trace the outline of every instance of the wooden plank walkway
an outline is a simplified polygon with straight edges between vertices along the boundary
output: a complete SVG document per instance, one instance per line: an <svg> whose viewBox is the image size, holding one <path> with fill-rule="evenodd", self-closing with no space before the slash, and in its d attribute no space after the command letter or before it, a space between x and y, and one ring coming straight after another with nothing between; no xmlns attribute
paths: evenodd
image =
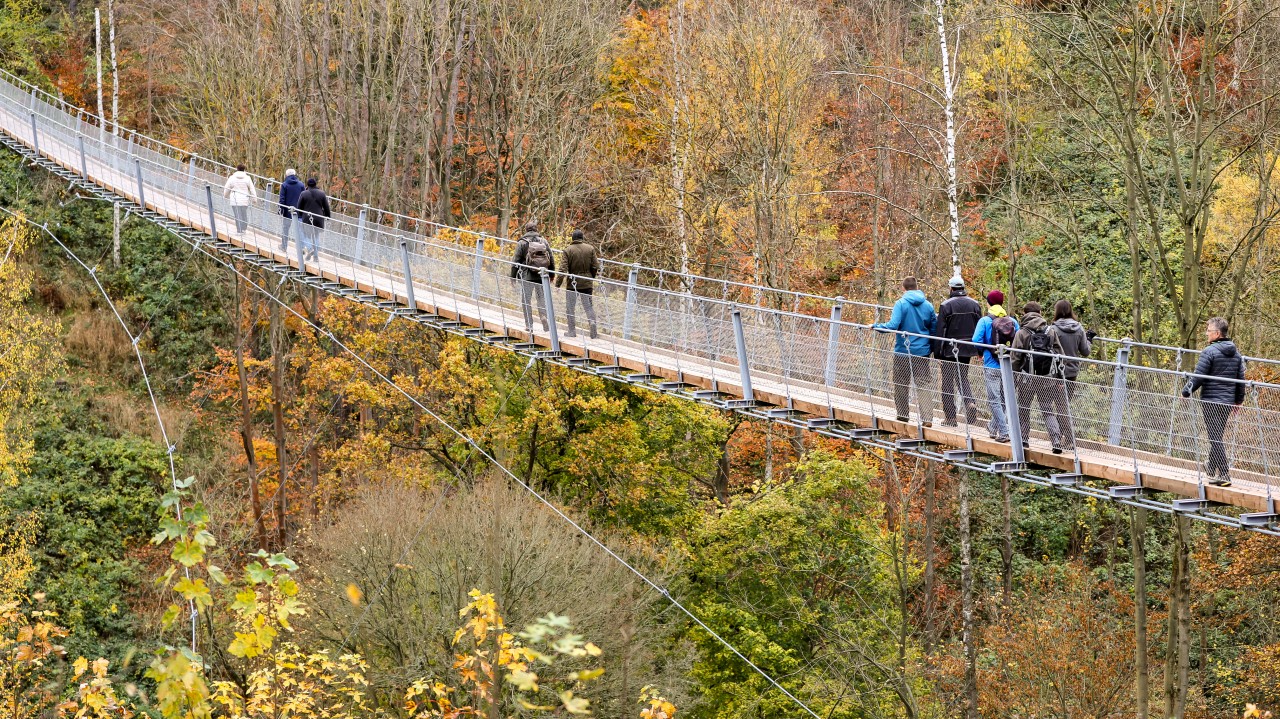
<svg viewBox="0 0 1280 719"><path fill-rule="evenodd" d="M988 439L985 426L924 427L895 421L892 406L882 399L767 373L751 374L755 399L817 417L829 417L848 424L914 438L921 437L944 448L967 449L1007 460L1011 459L1011 447ZM690 388L717 391L730 398L743 396L736 364L693 357L603 334L597 339L560 337L562 354L688 384ZM1102 443L1081 441L1078 448L1079 470L1084 476L1124 485L1134 485L1135 469L1145 487L1191 498L1200 497L1200 479L1193 463ZM417 310L549 349L551 342L548 332L526 333L518 310L456 294L414 281ZM407 306L409 296L403 279L322 251L318 259L304 263L304 270L336 284ZM146 208L209 236L208 208L153 185L144 185ZM214 216L219 240L296 269L300 263L278 249L278 235L251 227L243 236L227 231L235 226L232 218L220 213ZM1234 471L1235 484L1230 488L1205 487L1205 498L1253 512L1266 512L1268 477ZM112 193L138 203L137 177L90 157L86 163L90 181ZM78 149L52 136L39 137L39 153L76 175L82 174ZM1045 437L1032 435L1026 462L1060 472L1074 472L1073 456L1052 454ZM0 107L0 130L29 148L33 147L29 121Z"/></svg>

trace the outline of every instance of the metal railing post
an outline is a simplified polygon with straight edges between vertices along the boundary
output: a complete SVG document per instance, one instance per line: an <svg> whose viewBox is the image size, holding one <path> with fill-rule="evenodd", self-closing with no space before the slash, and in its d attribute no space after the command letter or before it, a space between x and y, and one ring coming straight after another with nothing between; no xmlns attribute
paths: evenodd
<svg viewBox="0 0 1280 719"><path fill-rule="evenodd" d="M1126 340L1117 351L1116 364L1113 375L1113 382L1109 420L1108 443L1119 446L1122 442L1124 406L1127 399L1127 370L1131 349L1130 343Z"/></svg>
<svg viewBox="0 0 1280 719"><path fill-rule="evenodd" d="M484 241L484 237L478 237L475 242L473 275L472 278L472 296L474 300L479 301L482 270Z"/></svg>
<svg viewBox="0 0 1280 719"><path fill-rule="evenodd" d="M546 308L551 346L551 350L557 354L561 351L554 305L551 278L551 274L546 269L539 269L543 295Z"/></svg>
<svg viewBox="0 0 1280 719"><path fill-rule="evenodd" d="M414 292L414 285L412 275L410 257L407 240L401 239L400 246L406 290L406 295L409 307L415 314L418 309Z"/></svg>
<svg viewBox="0 0 1280 719"><path fill-rule="evenodd" d="M218 240L218 234L216 226L215 214L212 191L212 187L209 183L205 183L206 199L208 212L209 226L210 233L214 240Z"/></svg>
<svg viewBox="0 0 1280 719"><path fill-rule="evenodd" d="M365 238L368 211L369 206L366 204L361 206L358 217L354 255L357 261L362 261L363 257L363 249Z"/></svg>
<svg viewBox="0 0 1280 719"><path fill-rule="evenodd" d="M78 149L82 176L86 181L89 177L87 170L87 161L83 134L77 132Z"/></svg>
<svg viewBox="0 0 1280 719"><path fill-rule="evenodd" d="M30 121L32 132L32 145L37 156L40 154L36 116L33 110L30 114Z"/></svg>
<svg viewBox="0 0 1280 719"><path fill-rule="evenodd" d="M1025 450L1023 446L1024 439L1021 435L1021 426L1018 399L1016 389L1015 374L1012 368L1012 359L1008 350L1003 345L1000 349L999 361L1008 425L1010 442L1012 450L1013 461L1020 463L1025 463Z"/></svg>
<svg viewBox="0 0 1280 719"><path fill-rule="evenodd" d="M628 275L628 282L624 312L624 316L622 338L629 341L630 338L636 300L636 296L639 270L637 265L634 264Z"/></svg>
<svg viewBox="0 0 1280 719"><path fill-rule="evenodd" d="M835 384L838 349L838 342L842 312L843 296L837 296L831 310L826 363L824 375L824 383L829 387Z"/></svg>
<svg viewBox="0 0 1280 719"><path fill-rule="evenodd" d="M143 210L146 210L146 204L144 191L143 172L140 159L135 159L136 174L138 186L138 201Z"/></svg>
<svg viewBox="0 0 1280 719"><path fill-rule="evenodd" d="M188 183L193 185L195 178L195 155L190 155L188 159Z"/></svg>
<svg viewBox="0 0 1280 719"><path fill-rule="evenodd" d="M731 311L731 317L738 360L741 386L744 401L754 402L754 395L750 375L750 370L743 326L740 311L736 308Z"/></svg>

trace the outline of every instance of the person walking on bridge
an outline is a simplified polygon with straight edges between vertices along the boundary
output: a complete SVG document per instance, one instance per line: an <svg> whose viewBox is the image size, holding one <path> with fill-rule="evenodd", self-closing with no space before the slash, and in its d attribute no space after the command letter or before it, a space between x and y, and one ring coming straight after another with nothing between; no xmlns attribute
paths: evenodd
<svg viewBox="0 0 1280 719"><path fill-rule="evenodd" d="M568 285L566 292L568 337L576 337L576 304L580 302L587 317L589 325L589 336L593 339L597 338L597 325L593 302L593 281L598 271L598 259L595 247L585 241L583 231L575 230L572 234L572 240L570 246L564 250L564 271L556 276L556 287L563 287L567 277Z"/></svg>
<svg viewBox="0 0 1280 719"><path fill-rule="evenodd" d="M940 304L938 311L933 352L940 361L943 422L943 427L957 427L957 399L963 402L968 424L977 422L977 407L970 381L969 371L972 358L981 353L981 349L971 343L974 332L983 315L981 306L977 301L967 296L963 278L957 274L950 281L950 297Z"/></svg>
<svg viewBox="0 0 1280 719"><path fill-rule="evenodd" d="M248 212L251 202L257 199L258 195L252 179L247 173L244 165L238 165L235 172L230 175L224 184L224 197L228 199L236 224L236 232L237 236L243 236L248 226Z"/></svg>
<svg viewBox="0 0 1280 719"><path fill-rule="evenodd" d="M1004 295L1000 290L991 290L986 296L989 306L987 315L979 321L972 338L972 342L989 346L983 352L983 371L987 400L992 417L988 425L989 436L998 442L1009 442L1009 429L999 359L993 349L1002 345L1010 345L1019 329L1018 322L1009 316L1002 306Z"/></svg>
<svg viewBox="0 0 1280 719"><path fill-rule="evenodd" d="M1068 399L1073 398L1080 367L1079 357L1089 357L1092 347L1092 341L1096 334L1091 331L1085 330L1075 316L1070 301L1060 300L1054 304L1054 319L1049 331L1057 338L1063 349L1063 359L1060 364L1060 377L1065 380Z"/></svg>
<svg viewBox="0 0 1280 719"><path fill-rule="evenodd" d="M553 254L549 243L537 230L537 222L531 220L524 226L524 233L517 243L510 276L519 281L521 293L521 304L526 332L531 335L533 331L533 323L531 303L536 295L540 319L544 331L549 331L549 325L546 304L541 285L543 272L554 273L556 268Z"/></svg>
<svg viewBox="0 0 1280 719"><path fill-rule="evenodd" d="M1048 322L1043 317L1041 304L1029 301L1024 307L1021 325L1012 344L1015 353L1012 358L1012 369L1017 372L1018 418L1024 448L1029 446L1031 405L1033 399L1037 402L1049 434L1053 453L1058 454L1074 448L1074 438L1064 383L1061 377L1065 351L1057 333L1053 332Z"/></svg>
<svg viewBox="0 0 1280 719"><path fill-rule="evenodd" d="M1245 361L1228 335L1229 328L1226 319L1215 317L1206 322L1206 337L1209 343L1200 356L1194 371L1182 391L1182 397L1189 398L1196 390L1200 391L1201 410L1210 447L1205 472L1214 486L1227 486L1231 485L1229 461L1223 439L1228 421L1245 399Z"/></svg>
<svg viewBox="0 0 1280 719"><path fill-rule="evenodd" d="M331 217L331 210L329 201L326 194L318 188L317 178L311 177L306 180L306 189L301 192L298 201L298 213L307 245L309 258L313 260L318 259L318 239L325 226L325 220Z"/></svg>
<svg viewBox="0 0 1280 719"><path fill-rule="evenodd" d="M908 277L903 280L904 295L894 305L890 319L886 322L873 324L874 329L880 331L897 331L894 348L892 379L894 386L894 398L897 420L904 423L909 421L909 394L911 385L915 384L919 418L924 427L932 426L932 395L929 356L932 350L931 336L936 328L937 315L924 293L920 291L915 277Z"/></svg>
<svg viewBox="0 0 1280 719"><path fill-rule="evenodd" d="M287 253L290 234L300 198L305 186L299 179L295 169L286 169L285 179L281 185L278 203L282 219L280 251Z"/></svg>

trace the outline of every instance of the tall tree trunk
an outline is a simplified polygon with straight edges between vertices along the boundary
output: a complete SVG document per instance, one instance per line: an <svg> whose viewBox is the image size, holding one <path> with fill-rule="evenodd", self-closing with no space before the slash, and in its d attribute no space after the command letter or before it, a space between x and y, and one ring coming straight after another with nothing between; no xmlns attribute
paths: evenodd
<svg viewBox="0 0 1280 719"><path fill-rule="evenodd" d="M1188 537L1190 520L1183 515L1175 515L1173 522L1173 572L1170 580L1166 640L1164 680L1165 716L1171 719L1181 719L1185 713L1189 641L1189 556Z"/></svg>
<svg viewBox="0 0 1280 719"><path fill-rule="evenodd" d="M1149 692L1148 640L1146 576L1145 538L1147 515L1147 510L1143 508L1131 508L1130 513L1130 529L1135 592L1135 683L1137 719L1149 719Z"/></svg>
<svg viewBox="0 0 1280 719"><path fill-rule="evenodd" d="M1012 507L1010 481L1007 474L1001 474L1001 485L1003 506L1001 555L1002 559L1002 579L1003 601L1005 609L1010 607L1012 600L1013 566Z"/></svg>
<svg viewBox="0 0 1280 719"><path fill-rule="evenodd" d="M244 347L247 341L252 341L254 321L251 313L248 338L244 337L241 320L242 280L237 274L235 284L236 327L235 348L241 410L241 439L246 458L250 499L255 533L259 549L267 549L267 539L263 521L263 514L258 481L258 468L254 443L254 428L249 397L247 372L244 359Z"/></svg>
<svg viewBox="0 0 1280 719"><path fill-rule="evenodd" d="M289 470L287 439L283 413L284 373L284 330L279 303L273 303L270 319L271 343L273 356L272 393L273 428L275 437L279 475L276 493L277 541L280 547L284 547L287 540L287 489Z"/></svg>
<svg viewBox="0 0 1280 719"><path fill-rule="evenodd" d="M932 653L934 646L934 619L933 614L935 594L935 577L936 573L935 560L936 469L934 462L925 462L925 524L923 542L923 551L925 564L923 576L924 599L923 603L924 625L924 649L926 653Z"/></svg>
<svg viewBox="0 0 1280 719"><path fill-rule="evenodd" d="M967 470L960 470L959 487L959 529L961 548L962 635L965 657L965 707L962 715L964 719L979 719L977 679L976 668L977 650L975 631L975 606L972 567L972 553L969 499L969 476Z"/></svg>

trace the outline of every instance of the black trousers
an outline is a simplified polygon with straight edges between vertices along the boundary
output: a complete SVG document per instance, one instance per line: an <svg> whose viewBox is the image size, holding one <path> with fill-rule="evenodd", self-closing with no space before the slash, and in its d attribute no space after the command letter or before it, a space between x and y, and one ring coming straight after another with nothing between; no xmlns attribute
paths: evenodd
<svg viewBox="0 0 1280 719"><path fill-rule="evenodd" d="M931 380L930 361L927 357L897 353L893 354L893 369L894 399L897 417L909 417L910 386L915 385L920 422L932 422L933 402Z"/></svg>
<svg viewBox="0 0 1280 719"><path fill-rule="evenodd" d="M958 393L966 411L966 419L971 424L977 421L977 407L970 381L970 366L972 358L948 358L942 357L940 361L942 404L944 418L949 422L954 422L957 416L956 399Z"/></svg>
<svg viewBox="0 0 1280 719"><path fill-rule="evenodd" d="M576 336L576 304L581 303L589 324L589 335L594 339L597 335L597 324L593 301L593 289L578 290L570 289L566 291L568 337Z"/></svg>
<svg viewBox="0 0 1280 719"><path fill-rule="evenodd" d="M1233 405L1213 402L1202 402L1202 408L1203 418L1210 446L1206 471L1209 476L1226 476L1229 471L1229 462L1223 439L1228 422L1232 413Z"/></svg>
<svg viewBox="0 0 1280 719"><path fill-rule="evenodd" d="M541 282L533 282L520 280L519 284L521 288L521 304L526 331L531 333L533 328L532 301L536 298L540 320L544 331L549 330L547 310Z"/></svg>
<svg viewBox="0 0 1280 719"><path fill-rule="evenodd" d="M1033 400L1038 404L1053 446L1071 450L1074 446L1074 436L1069 408L1065 381L1057 377L1027 374L1020 374L1017 378L1019 421L1023 442L1029 441L1031 405Z"/></svg>

